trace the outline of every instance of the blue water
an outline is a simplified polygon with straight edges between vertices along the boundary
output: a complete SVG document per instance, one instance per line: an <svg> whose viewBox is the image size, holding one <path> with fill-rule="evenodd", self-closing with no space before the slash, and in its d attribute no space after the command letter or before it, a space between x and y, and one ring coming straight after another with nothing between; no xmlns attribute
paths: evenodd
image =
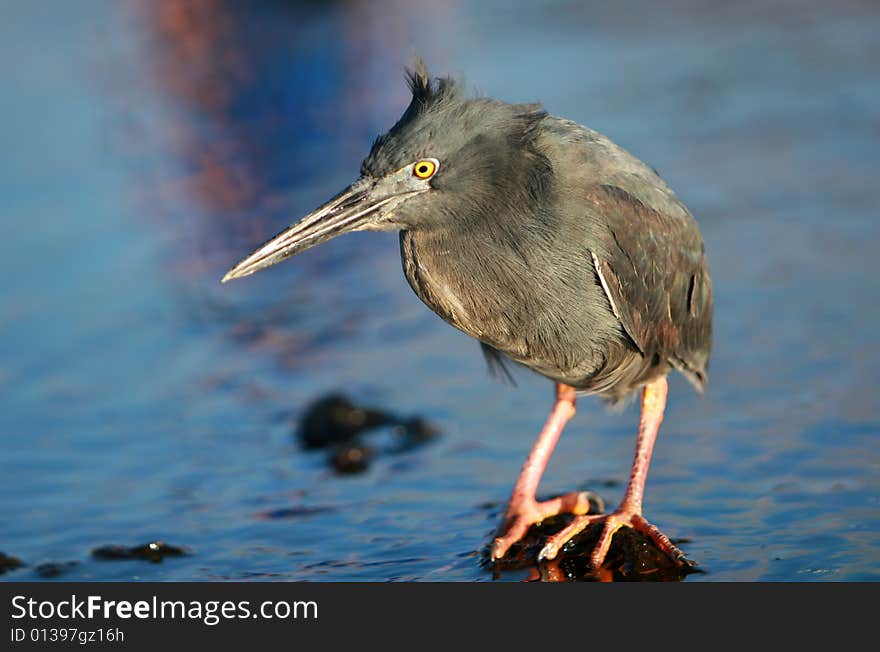
<svg viewBox="0 0 880 652"><path fill-rule="evenodd" d="M124 3L105 1L6 5L0 33L0 217L0 550L27 563L1 579L34 579L40 563L77 561L61 579L491 580L480 559L503 502L552 401L549 381L520 371L515 389L488 379L476 344L435 316L413 296L401 273L395 235L357 234L338 239L254 278L221 287L217 279L240 256L353 179L374 135L396 121L407 100L401 69L419 51L435 73L451 72L486 94L512 101L542 100L550 111L597 128L657 168L697 216L706 241L716 294L715 341L708 393L701 399L676 377L648 483L645 514L671 536L689 538L684 550L708 572L687 580L880 580L878 413L880 230L876 187L880 172L880 9L867 3L644 3L489 2L253 3ZM437 425L441 438L406 453L377 456L367 473L343 477L329 471L322 454L301 451L293 435L298 415L310 401L332 391ZM551 494L591 485L613 506L627 477L638 412L609 413L595 400L583 400L550 465L541 492ZM158 538L192 551L162 563L97 561L89 551L106 544L137 545Z"/></svg>

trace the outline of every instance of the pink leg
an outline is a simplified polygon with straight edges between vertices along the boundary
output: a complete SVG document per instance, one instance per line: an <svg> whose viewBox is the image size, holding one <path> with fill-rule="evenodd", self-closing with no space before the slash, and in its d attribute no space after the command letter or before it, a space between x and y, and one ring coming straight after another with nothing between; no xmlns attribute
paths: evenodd
<svg viewBox="0 0 880 652"><path fill-rule="evenodd" d="M552 516L562 513L586 514L590 508L591 492L574 492L540 503L536 499L536 492L544 471L556 444L567 422L574 416L576 391L571 387L557 383L557 393L555 405L522 469L511 496L505 518L492 547L492 560L502 559L513 543L523 538L530 526Z"/></svg>
<svg viewBox="0 0 880 652"><path fill-rule="evenodd" d="M630 477L624 497L618 509L609 515L579 516L567 527L549 538L539 555L539 559L554 559L561 547L591 523L604 521L604 528L591 556L591 563L594 568L599 568L607 555L613 536L621 527L631 527L651 538L655 545L676 561L683 564L690 565L681 551L671 543L669 538L642 517L642 502L651 456L658 431L663 418L667 394L667 382L664 376L645 386L642 398L642 408L635 454Z"/></svg>

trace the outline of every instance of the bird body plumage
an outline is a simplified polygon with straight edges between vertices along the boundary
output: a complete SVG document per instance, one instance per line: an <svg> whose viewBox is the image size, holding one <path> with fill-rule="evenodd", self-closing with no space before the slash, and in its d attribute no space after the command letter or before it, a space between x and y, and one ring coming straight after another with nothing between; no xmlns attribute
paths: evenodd
<svg viewBox="0 0 880 652"><path fill-rule="evenodd" d="M465 100L451 94L446 85L442 111L464 118L479 110L473 129L448 159L447 167L476 170L467 184L438 177L433 186L442 194L446 183L457 190L448 200L436 201L449 217L422 224L418 218L405 217L400 237L404 274L418 297L446 321L480 341L491 367L503 369L505 357L557 382L616 401L675 367L702 390L711 342L711 286L701 238L693 217L654 171L605 137L576 123L545 114L534 105L511 105L492 100ZM468 144L479 140L480 166L468 161ZM514 124L506 119L511 113L529 118ZM505 156L486 155L488 143L501 153Z"/></svg>

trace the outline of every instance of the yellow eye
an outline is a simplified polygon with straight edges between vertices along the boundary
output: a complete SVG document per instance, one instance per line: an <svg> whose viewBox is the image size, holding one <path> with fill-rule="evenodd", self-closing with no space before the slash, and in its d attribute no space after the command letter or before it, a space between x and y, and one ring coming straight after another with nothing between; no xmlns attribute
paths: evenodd
<svg viewBox="0 0 880 652"><path fill-rule="evenodd" d="M420 179L427 179L434 175L437 167L436 163L428 158L417 162L413 168L413 175Z"/></svg>

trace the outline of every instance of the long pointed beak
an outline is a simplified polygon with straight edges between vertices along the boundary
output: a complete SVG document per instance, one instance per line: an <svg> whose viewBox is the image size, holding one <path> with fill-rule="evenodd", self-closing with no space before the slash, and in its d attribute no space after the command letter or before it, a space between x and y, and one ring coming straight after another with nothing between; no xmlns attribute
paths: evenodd
<svg viewBox="0 0 880 652"><path fill-rule="evenodd" d="M360 229L373 222L384 212L393 207L406 193L378 194L375 182L367 179L361 179L348 187L329 201L268 241L238 263L226 273L220 282L224 282L250 275L339 235Z"/></svg>

